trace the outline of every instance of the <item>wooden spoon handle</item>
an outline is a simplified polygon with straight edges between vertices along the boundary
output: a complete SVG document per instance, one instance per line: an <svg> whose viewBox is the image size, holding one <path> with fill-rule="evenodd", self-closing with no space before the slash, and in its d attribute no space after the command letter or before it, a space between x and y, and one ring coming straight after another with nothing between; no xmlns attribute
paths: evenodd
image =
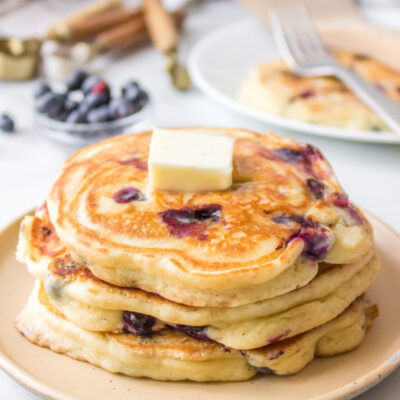
<svg viewBox="0 0 400 400"><path fill-rule="evenodd" d="M122 24L137 17L142 15L142 10L129 10L120 8L122 9L113 9L83 20L77 21L69 25L69 36L72 41L79 41L86 40L101 32L109 29L117 25Z"/></svg>
<svg viewBox="0 0 400 400"><path fill-rule="evenodd" d="M155 47L163 53L168 53L177 49L178 37L176 26L174 22L163 6L161 0L143 0L143 10L147 28L152 42Z"/></svg>
<svg viewBox="0 0 400 400"><path fill-rule="evenodd" d="M123 4L121 0L100 0L90 4L86 7L71 15L57 22L48 29L47 34L47 38L51 39L60 40L69 40L69 27L82 21L102 13L109 10L121 8Z"/></svg>
<svg viewBox="0 0 400 400"><path fill-rule="evenodd" d="M94 44L95 48L102 52L124 49L128 47L133 47L148 42L150 39L143 14L141 14L116 27L114 27L99 34L95 37ZM186 14L181 10L177 10L170 15L175 25L179 28L183 21Z"/></svg>
<svg viewBox="0 0 400 400"><path fill-rule="evenodd" d="M143 16L138 16L118 26L103 32L96 36L94 44L101 52L107 51L121 49L145 42L148 37L146 30L145 22Z"/></svg>

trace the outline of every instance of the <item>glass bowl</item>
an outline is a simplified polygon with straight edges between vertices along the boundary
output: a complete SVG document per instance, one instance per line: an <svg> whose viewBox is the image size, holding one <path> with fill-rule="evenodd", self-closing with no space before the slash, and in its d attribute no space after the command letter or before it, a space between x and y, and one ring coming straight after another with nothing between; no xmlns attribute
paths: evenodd
<svg viewBox="0 0 400 400"><path fill-rule="evenodd" d="M56 120L48 117L35 111L35 120L38 128L42 130L39 132L46 137L57 142L74 146L84 146L122 133L126 133L130 131L136 126L145 121L149 117L152 108L150 99L142 109L128 116L110 121L98 123L69 123Z"/></svg>

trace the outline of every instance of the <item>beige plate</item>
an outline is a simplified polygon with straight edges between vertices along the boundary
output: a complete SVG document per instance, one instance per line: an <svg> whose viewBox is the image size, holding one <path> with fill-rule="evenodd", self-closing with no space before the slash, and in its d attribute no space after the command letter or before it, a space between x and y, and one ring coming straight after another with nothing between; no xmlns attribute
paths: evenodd
<svg viewBox="0 0 400 400"><path fill-rule="evenodd" d="M30 344L15 331L13 323L15 317L24 304L32 288L33 279L27 272L25 267L14 260L14 255L19 225L17 220L0 233L0 322L0 366L15 379L33 391L52 399L84 400L95 399L119 400L136 398L169 400L186 399L210 400L265 399L266 393L269 400L295 399L299 400L352 398L377 383L395 369L400 363L400 314L398 310L400 298L400 237L376 218L368 215L374 227L377 244L382 260L383 268L377 281L369 291L370 297L379 304L380 314L361 347L354 351L342 356L316 360L297 375L290 377L279 377L273 376L259 377L248 382L235 383L203 384L184 382L158 382L145 379L137 379L111 374L83 362L79 362Z"/></svg>

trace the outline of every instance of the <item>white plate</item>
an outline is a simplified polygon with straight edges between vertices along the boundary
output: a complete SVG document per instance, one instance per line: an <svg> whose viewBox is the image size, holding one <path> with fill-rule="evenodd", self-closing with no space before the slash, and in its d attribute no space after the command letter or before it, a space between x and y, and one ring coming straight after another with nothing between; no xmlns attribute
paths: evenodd
<svg viewBox="0 0 400 400"><path fill-rule="evenodd" d="M216 30L207 35L195 45L190 54L188 63L190 74L194 82L203 92L234 111L275 126L304 133L345 140L384 143L393 143L400 144L400 135L386 132L358 131L308 123L280 117L257 110L243 104L237 100L237 95L249 69L256 64L280 57L269 29L254 19L245 19Z"/></svg>

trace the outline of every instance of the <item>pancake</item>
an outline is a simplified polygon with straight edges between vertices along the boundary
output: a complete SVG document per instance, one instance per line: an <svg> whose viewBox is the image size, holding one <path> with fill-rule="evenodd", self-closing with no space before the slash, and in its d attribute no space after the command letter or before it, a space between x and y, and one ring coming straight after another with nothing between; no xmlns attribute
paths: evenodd
<svg viewBox="0 0 400 400"><path fill-rule="evenodd" d="M33 275L41 277L55 257L62 257L66 255L70 256L68 252L59 239L52 224L49 220L46 206L44 205L37 211L35 217L26 217L21 225L21 232L18 247L17 257L22 263L27 263ZM259 296L258 292L263 290L263 297L270 298L289 292L308 283L315 277L318 272L318 267L306 263L296 263L274 279L265 284L251 287L252 290L256 291L255 296ZM235 302L244 293L238 293L236 289L224 293L224 300L214 301L222 306L226 299L230 299L229 305ZM247 299L250 299L255 295L243 289ZM85 276L90 275L94 277L88 268L85 272ZM202 291L197 291L194 295L201 296ZM153 299L158 295L150 292ZM116 290L114 285L108 285L108 290L112 287ZM137 294L141 290L132 290ZM63 262L67 265L69 261L65 260ZM214 296L218 297L219 295L216 291ZM82 264L76 263L81 269ZM99 282L98 278L93 281ZM207 291L210 296L212 292ZM199 297L199 303L202 297Z"/></svg>
<svg viewBox="0 0 400 400"><path fill-rule="evenodd" d="M331 76L311 77L303 77L292 72L282 60L276 60L258 65L252 69L243 85L240 95L240 101L252 107L269 113L287 118L319 124L351 129L375 131L390 131L389 127L344 84L339 80ZM365 79L375 85L400 105L400 74L377 61L363 55L343 51L335 53L335 56L340 63L354 70Z"/></svg>
<svg viewBox="0 0 400 400"><path fill-rule="evenodd" d="M247 380L257 373L238 352L227 352L219 345L212 343L193 339L182 333L172 330L167 330L151 337L142 337L129 334L109 334L95 333L83 330L75 326L53 307L46 294L40 287L39 282L36 282L35 288L27 304L17 318L16 323L16 328L22 335L33 343L49 348L55 352L65 354L73 358L91 363L111 372L140 377L147 377L159 380L229 381Z"/></svg>
<svg viewBox="0 0 400 400"><path fill-rule="evenodd" d="M86 330L120 332L125 329L135 332L144 328L138 320L137 314L152 324L145 329L148 333L169 325L184 330L195 336L206 337L236 349L244 349L260 347L272 342L293 336L322 324L334 318L367 289L374 279L379 269L379 263L372 252L356 263L346 265L328 266L308 285L286 294L256 303L232 308L196 308L169 301L159 296L136 289L115 287L94 277L87 268L74 264L66 251L55 252L54 238L46 242L51 235L42 238L42 231L50 232L51 228L44 214L43 219L36 217L25 217L21 234L18 254L21 261L27 263L29 271L44 282L45 289L55 306L74 324ZM53 256L47 255L57 253Z"/></svg>
<svg viewBox="0 0 400 400"><path fill-rule="evenodd" d="M291 375L297 373L316 357L326 357L344 353L357 348L364 338L366 330L370 328L372 321L378 314L378 309L376 305L368 307L365 306L364 300L358 299L342 314L330 322L298 336L267 346L263 348L244 352L250 364L255 367L260 371L266 373L274 373L278 375Z"/></svg>
<svg viewBox="0 0 400 400"><path fill-rule="evenodd" d="M362 299L357 300L340 316L326 325L295 338L275 344L266 348L242 353L224 348L212 342L193 339L180 332L166 329L149 337L143 337L132 335L89 332L75 326L54 308L37 280L35 288L27 304L16 319L16 329L31 342L79 360L86 361L112 372L133 376L147 377L160 380L229 381L245 380L251 378L259 371L287 374L298 372L316 355L337 354L347 351L358 346L363 339L366 325L365 305Z"/></svg>
<svg viewBox="0 0 400 400"><path fill-rule="evenodd" d="M233 129L197 128L204 133L229 136L235 138L234 159L234 184L229 191L192 193L152 192L148 190L147 162L151 132L119 136L88 147L76 153L64 165L53 185L47 200L50 219L60 239L76 262L85 266L98 278L118 286L135 287L158 294L170 300L195 307L234 307L274 297L306 284L317 274L317 263L345 264L355 262L368 253L373 245L371 229L362 213L350 203L337 181L330 166L316 148L270 134L261 135L248 131ZM117 197L121 190L135 190L135 198L127 203L121 203ZM287 271L288 275L277 284L273 281Z"/></svg>
<svg viewBox="0 0 400 400"><path fill-rule="evenodd" d="M287 338L289 338L312 329L333 319L342 312L373 283L381 267L378 261L375 257L371 262L354 276L324 298L318 299L292 308L284 312L265 317L234 323L222 323L208 327L204 332L212 339L229 347L237 349L251 349L260 347Z"/></svg>

